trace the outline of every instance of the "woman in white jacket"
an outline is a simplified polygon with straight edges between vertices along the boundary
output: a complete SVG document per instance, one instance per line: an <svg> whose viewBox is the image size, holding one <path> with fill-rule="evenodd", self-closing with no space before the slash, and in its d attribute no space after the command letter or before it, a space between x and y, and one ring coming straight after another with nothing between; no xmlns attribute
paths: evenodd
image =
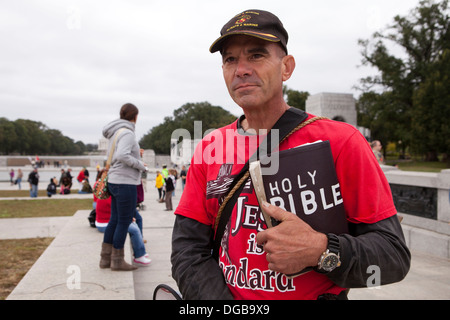
<svg viewBox="0 0 450 320"><path fill-rule="evenodd" d="M121 270L125 271L137 269L124 261L124 245L128 231L128 228L135 214L137 202L137 185L140 185L141 174L146 168L140 157L140 149L136 139L134 131L138 113L138 108L132 104L128 103L123 105L120 111L120 119L115 120L104 127L103 132L104 137L110 140L110 147L119 129L125 128L119 134L116 144L110 168L108 174L108 190L111 195L111 217L105 232L102 247L100 264L100 268L106 268L111 267L111 270Z"/></svg>

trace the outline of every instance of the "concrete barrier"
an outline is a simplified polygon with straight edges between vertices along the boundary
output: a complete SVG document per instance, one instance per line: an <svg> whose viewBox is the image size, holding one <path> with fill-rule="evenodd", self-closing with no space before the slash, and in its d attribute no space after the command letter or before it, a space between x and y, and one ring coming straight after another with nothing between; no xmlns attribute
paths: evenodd
<svg viewBox="0 0 450 320"><path fill-rule="evenodd" d="M407 244L412 250L418 250L433 255L448 259L450 258L450 170L443 170L438 173L416 172L412 172L397 170L394 167L382 166L392 191L397 210L403 218L402 224L404 231Z"/></svg>
<svg viewBox="0 0 450 320"><path fill-rule="evenodd" d="M26 218L12 218L0 219L0 230L1 240L14 239L46 238L47 237L53 238L57 236L63 228L73 217L66 216L62 217L48 217Z"/></svg>

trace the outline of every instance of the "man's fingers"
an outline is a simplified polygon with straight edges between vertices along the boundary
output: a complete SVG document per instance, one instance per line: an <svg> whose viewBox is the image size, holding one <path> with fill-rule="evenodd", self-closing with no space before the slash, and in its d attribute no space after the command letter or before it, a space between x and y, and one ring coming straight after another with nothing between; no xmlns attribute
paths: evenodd
<svg viewBox="0 0 450 320"><path fill-rule="evenodd" d="M325 234L317 232L295 214L287 211L274 205L264 202L261 207L269 216L281 222L277 226L258 232L256 238L258 245L262 245L265 253L269 269L287 274L291 274L303 269L307 266L313 266L317 263L319 255L326 250L327 238Z"/></svg>
<svg viewBox="0 0 450 320"><path fill-rule="evenodd" d="M280 236L280 232L283 234L288 234L292 233L292 230L286 230L286 228L292 229L295 225L296 230L295 233L297 235L301 232L305 230L304 228L310 229L310 227L304 222L294 214L274 205L267 202L263 202L262 208L266 214L281 222L276 227L267 229L258 233L256 239L257 243L260 245L264 245L268 241L275 238ZM282 224L284 222L288 220L292 222L286 225Z"/></svg>
<svg viewBox="0 0 450 320"><path fill-rule="evenodd" d="M263 208L264 212L265 212L273 218L277 220L282 222L288 218L287 214L291 214L286 211L276 206L272 205L269 203L264 201L263 204Z"/></svg>
<svg viewBox="0 0 450 320"><path fill-rule="evenodd" d="M268 214L271 217L281 222L285 221L290 213L276 206L270 204L266 202L263 202L263 208L264 212ZM262 231L257 234L256 240L259 245L264 245L269 239L271 232L267 232L271 229L267 229L269 230Z"/></svg>

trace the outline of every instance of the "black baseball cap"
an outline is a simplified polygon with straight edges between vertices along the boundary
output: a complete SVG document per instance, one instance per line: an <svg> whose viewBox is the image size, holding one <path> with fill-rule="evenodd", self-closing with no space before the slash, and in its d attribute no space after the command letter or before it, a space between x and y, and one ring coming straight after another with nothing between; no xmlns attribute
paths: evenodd
<svg viewBox="0 0 450 320"><path fill-rule="evenodd" d="M267 11L252 9L251 10L247 10L235 16L228 22L224 25L220 32L221 36L213 43L209 49L211 53L221 51L225 40L230 36L235 35L247 35L256 37L265 40L273 42L279 42L287 54L288 33L284 28L282 23L277 16Z"/></svg>

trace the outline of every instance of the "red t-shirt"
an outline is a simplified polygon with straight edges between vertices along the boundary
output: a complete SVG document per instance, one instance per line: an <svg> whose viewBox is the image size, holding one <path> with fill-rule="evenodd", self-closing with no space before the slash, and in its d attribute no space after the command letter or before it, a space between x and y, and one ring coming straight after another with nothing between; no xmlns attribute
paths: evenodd
<svg viewBox="0 0 450 320"><path fill-rule="evenodd" d="M110 221L111 213L111 197L107 197L109 198L103 200L101 199L96 199L96 222L104 224L104 223L108 223Z"/></svg>
<svg viewBox="0 0 450 320"><path fill-rule="evenodd" d="M235 205L222 241L219 264L223 270L225 279L233 296L237 299L316 299L320 294L327 293L337 294L343 290L322 274L312 271L291 279L282 274L269 270L264 250L256 245L256 233L266 228L253 187L249 178ZM374 223L396 214L389 185L366 140L355 127L344 123L328 120L320 120L304 127L287 138L280 146L280 150L285 150L302 144L329 139L348 222L355 223ZM175 213L194 219L204 224L213 226L219 207L228 192L228 186L255 150L262 137L241 135L237 129L237 121L227 126L219 129L204 138L197 147L189 169L185 188Z"/></svg>

